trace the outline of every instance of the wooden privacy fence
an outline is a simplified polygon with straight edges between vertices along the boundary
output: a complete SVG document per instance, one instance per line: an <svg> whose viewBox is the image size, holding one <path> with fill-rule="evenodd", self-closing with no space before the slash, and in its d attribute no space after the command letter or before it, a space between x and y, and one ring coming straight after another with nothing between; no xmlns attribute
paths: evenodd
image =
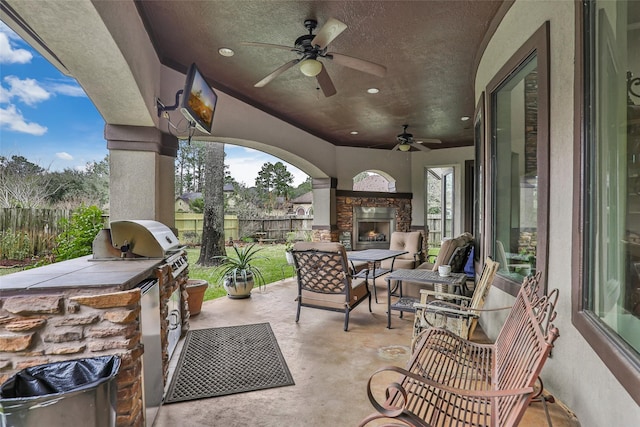
<svg viewBox="0 0 640 427"><path fill-rule="evenodd" d="M73 210L63 209L4 208L0 208L0 258L15 258L17 253L25 253L24 257L43 254L51 250L55 243L55 236L59 234L58 223L63 218L70 219Z"/></svg>
<svg viewBox="0 0 640 427"><path fill-rule="evenodd" d="M203 224L203 214L197 213L175 212L175 227L178 231L178 237L182 243L193 244L197 244L201 243ZM239 221L236 215L225 215L224 220L224 230L225 240L229 240L229 237L236 241L239 237Z"/></svg>
<svg viewBox="0 0 640 427"><path fill-rule="evenodd" d="M289 233L295 233L295 240L306 240L306 233L311 233L313 218L295 218L291 217L279 218L251 219L240 219L235 215L225 215L224 224L225 240L233 239L252 238L257 240L277 242L286 240ZM201 240L203 223L203 214L194 213L175 212L175 227L178 231L178 237L182 243L193 244L199 244Z"/></svg>

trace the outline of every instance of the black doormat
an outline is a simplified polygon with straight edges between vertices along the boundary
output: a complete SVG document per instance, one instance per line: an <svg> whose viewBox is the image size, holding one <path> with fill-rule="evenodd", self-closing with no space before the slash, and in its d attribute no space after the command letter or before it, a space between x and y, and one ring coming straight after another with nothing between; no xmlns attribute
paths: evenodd
<svg viewBox="0 0 640 427"><path fill-rule="evenodd" d="M169 403L213 397L283 386L295 385L269 323L247 325L215 328L189 331L166 397L164 403Z"/></svg>

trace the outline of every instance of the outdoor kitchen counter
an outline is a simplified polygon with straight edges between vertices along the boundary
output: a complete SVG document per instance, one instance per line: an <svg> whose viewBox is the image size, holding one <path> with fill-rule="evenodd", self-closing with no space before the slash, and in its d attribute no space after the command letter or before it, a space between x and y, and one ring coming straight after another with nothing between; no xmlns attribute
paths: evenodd
<svg viewBox="0 0 640 427"><path fill-rule="evenodd" d="M94 260L90 255L83 257L52 264L3 276L0 276L0 293L12 293L11 291L81 288L91 287L98 288L109 288L113 290L129 290L151 275L153 268L163 263L164 259L134 259Z"/></svg>

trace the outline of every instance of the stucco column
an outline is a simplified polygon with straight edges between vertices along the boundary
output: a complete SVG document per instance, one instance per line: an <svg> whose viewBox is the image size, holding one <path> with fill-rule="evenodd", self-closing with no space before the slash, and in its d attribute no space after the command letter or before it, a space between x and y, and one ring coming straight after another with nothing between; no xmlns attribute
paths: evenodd
<svg viewBox="0 0 640 427"><path fill-rule="evenodd" d="M155 220L173 228L175 223L174 200L175 174L174 165L178 147L178 141L176 137L161 132L153 127L114 125L107 124L105 128L105 137L109 151L110 165L110 220L139 219Z"/></svg>
<svg viewBox="0 0 640 427"><path fill-rule="evenodd" d="M313 241L338 241L337 229L336 194L337 178L324 178L318 179L314 178L312 182L313 198Z"/></svg>

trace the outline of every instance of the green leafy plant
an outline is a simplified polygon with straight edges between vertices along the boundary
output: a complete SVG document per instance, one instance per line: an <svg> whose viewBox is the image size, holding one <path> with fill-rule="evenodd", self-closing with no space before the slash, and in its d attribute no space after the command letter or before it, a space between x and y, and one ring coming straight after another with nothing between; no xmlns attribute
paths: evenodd
<svg viewBox="0 0 640 427"><path fill-rule="evenodd" d="M268 259L258 254L262 249L253 244L244 247L232 246L234 252L231 256L227 255L214 257L221 260L219 268L221 276L228 278L234 287L240 279L242 281L247 281L253 278L256 284L260 287L264 286L265 282L264 278L259 268L252 263L258 259Z"/></svg>
<svg viewBox="0 0 640 427"><path fill-rule="evenodd" d="M53 249L56 261L61 261L75 258L91 254L93 241L98 233L103 227L102 211L97 206L83 206L74 211L70 219L64 218L60 220L59 225L64 231L56 237L57 246Z"/></svg>
<svg viewBox="0 0 640 427"><path fill-rule="evenodd" d="M286 236L285 249L288 252L293 250L293 247L296 240L296 233L294 232L288 232Z"/></svg>
<svg viewBox="0 0 640 427"><path fill-rule="evenodd" d="M0 258L14 260L22 260L33 255L32 252L32 244L27 233L18 231L15 232L10 229L0 231Z"/></svg>

